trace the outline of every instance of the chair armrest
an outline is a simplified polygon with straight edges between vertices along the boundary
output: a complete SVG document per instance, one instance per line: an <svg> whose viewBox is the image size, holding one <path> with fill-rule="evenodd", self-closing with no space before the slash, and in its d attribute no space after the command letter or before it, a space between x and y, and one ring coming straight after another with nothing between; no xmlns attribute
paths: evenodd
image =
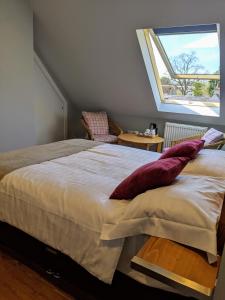
<svg viewBox="0 0 225 300"><path fill-rule="evenodd" d="M123 130L114 122L109 118L108 119L109 129L110 133L117 136L123 133Z"/></svg>
<svg viewBox="0 0 225 300"><path fill-rule="evenodd" d="M204 149L215 149L220 150L225 144L225 139L223 139L219 141L211 144L209 144L205 146L204 145Z"/></svg>
<svg viewBox="0 0 225 300"><path fill-rule="evenodd" d="M171 141L171 146L173 146L180 143L185 141L197 139L201 139L202 135L194 135L196 136L191 136L178 139Z"/></svg>
<svg viewBox="0 0 225 300"><path fill-rule="evenodd" d="M204 149L215 149L220 150L225 144L225 138L217 142L209 144L204 146ZM171 141L171 146L173 146L182 142L195 139L199 139L203 136L199 135L195 135L197 136L192 136L179 139Z"/></svg>

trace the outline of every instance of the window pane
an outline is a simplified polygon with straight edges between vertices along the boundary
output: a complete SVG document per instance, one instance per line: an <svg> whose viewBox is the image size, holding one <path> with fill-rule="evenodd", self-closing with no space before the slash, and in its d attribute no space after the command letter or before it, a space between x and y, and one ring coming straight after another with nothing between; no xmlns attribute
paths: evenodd
<svg viewBox="0 0 225 300"><path fill-rule="evenodd" d="M190 102L194 102L198 101L204 103L220 103L220 84L219 80L202 80L186 79L172 80L165 77L161 77L161 82L165 101L170 100L186 100Z"/></svg>
<svg viewBox="0 0 225 300"><path fill-rule="evenodd" d="M181 101L183 100L191 102L196 102L196 101L204 103L220 103L220 80L210 80L188 79L173 79L170 75L160 54L151 36L150 35L150 39L153 50L155 60L160 79L163 93L163 100L165 101L176 100ZM185 63L181 61L181 65Z"/></svg>
<svg viewBox="0 0 225 300"><path fill-rule="evenodd" d="M217 32L210 32L212 33L173 34L162 35L158 35L160 41L171 64L175 74L219 74L220 64L219 45L218 36Z"/></svg>

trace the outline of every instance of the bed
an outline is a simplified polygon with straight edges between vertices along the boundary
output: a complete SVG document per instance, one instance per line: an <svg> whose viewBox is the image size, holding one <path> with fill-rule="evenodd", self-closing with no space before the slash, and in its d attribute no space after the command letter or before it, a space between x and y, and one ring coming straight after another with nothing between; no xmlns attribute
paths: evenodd
<svg viewBox="0 0 225 300"><path fill-rule="evenodd" d="M91 141L76 139L41 146L37 146L22 150L0 154L0 221L5 222L25 232L39 240L69 256L88 271L99 279L110 284L116 269L141 282L155 287L173 291L173 289L130 269L130 260L136 253L149 235L165 237L202 250L208 253L209 259L214 259L221 248L217 243L224 244L222 219L221 217L225 187L225 171L223 167L225 160L225 152L213 150L202 150L196 159L189 163L172 186L148 191L134 201L124 200L109 200L109 196L117 185L127 176L139 166L158 159L161 154L148 151L116 145L98 143ZM194 198L198 194L201 198L196 204L190 198L185 205L189 214L180 216L181 211L174 209L170 209L172 201L179 201L179 199L168 199L165 207L157 216L153 213L162 204L157 201L157 190L160 190L160 197L178 192L180 197L192 186ZM188 218L191 214L197 216L188 224L181 221L184 217ZM168 222L168 213L172 213L173 222ZM152 199L153 207L149 208L148 199ZM220 232L217 239L218 224ZM141 202L144 208L139 209ZM195 189L191 183L195 182ZM198 188L202 185L204 190Z"/></svg>

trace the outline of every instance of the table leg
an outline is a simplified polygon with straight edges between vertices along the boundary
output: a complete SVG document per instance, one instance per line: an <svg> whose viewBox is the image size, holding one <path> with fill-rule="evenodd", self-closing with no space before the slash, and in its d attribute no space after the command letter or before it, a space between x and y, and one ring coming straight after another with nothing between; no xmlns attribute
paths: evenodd
<svg viewBox="0 0 225 300"><path fill-rule="evenodd" d="M158 143L157 146L157 152L161 153L162 151L162 147L163 143Z"/></svg>
<svg viewBox="0 0 225 300"><path fill-rule="evenodd" d="M146 146L146 150L148 150L149 152L150 148L150 144L147 144Z"/></svg>

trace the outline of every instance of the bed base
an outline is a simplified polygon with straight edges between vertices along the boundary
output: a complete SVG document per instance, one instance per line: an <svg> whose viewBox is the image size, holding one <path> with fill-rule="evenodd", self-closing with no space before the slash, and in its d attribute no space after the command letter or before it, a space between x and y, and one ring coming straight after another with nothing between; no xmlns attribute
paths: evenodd
<svg viewBox="0 0 225 300"><path fill-rule="evenodd" d="M27 234L16 228L3 222L0 222L0 249L34 270L51 283L73 296L77 300L101 300L105 299L109 300L122 299L126 299L129 297L133 299L139 299L141 294L142 300L149 299L150 296L155 300L169 299L178 300L188 300L189 298L184 297L161 290L154 289L139 283L118 271L115 273L112 285L108 285L102 282L90 274L80 266L67 256L56 250L48 246Z"/></svg>
<svg viewBox="0 0 225 300"><path fill-rule="evenodd" d="M83 299L94 300L89 294L88 288L84 292L82 289L82 285L79 285L79 281L86 280L90 281L89 289L92 283L94 286L95 278L88 274L84 269L80 267L71 259L69 257L50 247L14 227L0 221L0 250L8 254L29 267L37 272L48 281L73 296L78 300ZM74 285L74 278L78 279L78 284Z"/></svg>

